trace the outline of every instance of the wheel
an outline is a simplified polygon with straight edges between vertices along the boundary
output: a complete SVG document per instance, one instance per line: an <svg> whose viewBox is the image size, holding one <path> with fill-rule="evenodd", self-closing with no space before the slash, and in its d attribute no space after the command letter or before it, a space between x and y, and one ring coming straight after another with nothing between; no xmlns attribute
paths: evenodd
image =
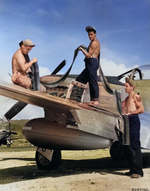
<svg viewBox="0 0 150 191"><path fill-rule="evenodd" d="M36 162L39 169L44 170L54 170L58 168L60 166L61 162L61 151L59 150L54 150L53 153L52 159L51 161L49 160L40 153L37 151L36 152L36 157L35 155L36 159Z"/></svg>
<svg viewBox="0 0 150 191"><path fill-rule="evenodd" d="M126 155L125 150L123 146L119 141L115 141L115 143L114 141L110 149L110 154L113 160L120 161L125 160L126 159Z"/></svg>

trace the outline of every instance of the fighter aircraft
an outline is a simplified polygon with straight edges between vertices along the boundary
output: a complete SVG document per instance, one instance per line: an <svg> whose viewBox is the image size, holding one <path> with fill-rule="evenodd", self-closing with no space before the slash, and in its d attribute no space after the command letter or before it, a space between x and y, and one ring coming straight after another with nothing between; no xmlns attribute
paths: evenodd
<svg viewBox="0 0 150 191"><path fill-rule="evenodd" d="M52 74L39 78L38 73L38 65L34 64L34 79L33 90L27 89L17 85L0 81L0 95L8 97L19 101L4 115L8 121L29 103L43 108L45 113L44 118L36 118L28 121L23 128L23 134L30 143L38 147L36 153L36 163L40 169L50 169L52 170L58 168L61 163L61 150L88 150L108 148L110 147L110 153L113 159L119 160L123 159L125 155L124 146L129 144L129 130L128 117L122 115L121 103L125 98L127 96L124 90L124 78L127 76L136 83L136 92L140 94L145 108L145 113L141 115L141 147L145 149L150 149L150 134L148 133L150 129L150 101L149 97L150 87L150 65L142 66L131 70L118 76L104 76L104 75L100 66L97 80L99 87L99 105L97 106L85 104L90 101L89 88L88 84L83 84L75 81L77 75L68 75L73 65L77 52L75 50L75 55L72 63L67 72L63 75L58 75L56 74L65 63L64 60ZM40 89L40 83L45 87L46 91L42 92Z"/></svg>
<svg viewBox="0 0 150 191"><path fill-rule="evenodd" d="M12 143L14 139L14 138L11 137L12 134L16 134L14 135L18 134L16 132L12 132L10 126L10 122L3 122L1 119L0 122L0 146L3 145L7 145L7 147L11 147L10 146Z"/></svg>

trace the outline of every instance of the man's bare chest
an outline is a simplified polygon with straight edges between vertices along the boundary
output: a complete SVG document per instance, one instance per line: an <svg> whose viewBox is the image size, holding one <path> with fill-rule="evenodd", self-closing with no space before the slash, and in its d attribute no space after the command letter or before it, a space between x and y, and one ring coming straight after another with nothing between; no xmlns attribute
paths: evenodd
<svg viewBox="0 0 150 191"><path fill-rule="evenodd" d="M128 100L126 102L126 107L128 108L135 107L135 102L133 98L128 98Z"/></svg>

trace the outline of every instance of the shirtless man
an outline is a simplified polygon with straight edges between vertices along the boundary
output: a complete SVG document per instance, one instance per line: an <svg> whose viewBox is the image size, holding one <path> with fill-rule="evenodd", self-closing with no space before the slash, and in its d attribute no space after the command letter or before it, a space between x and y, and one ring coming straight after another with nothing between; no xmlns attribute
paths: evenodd
<svg viewBox="0 0 150 191"><path fill-rule="evenodd" d="M142 102L141 97L133 91L135 87L132 81L128 78L126 78L125 88L125 92L128 93L128 96L122 104L123 113L127 115L128 115L129 121L130 142L130 144L128 150L128 159L130 167L130 171L124 174L131 176L133 178L139 178L143 176L142 163L142 156L140 148L140 121L138 115L144 112L144 108Z"/></svg>
<svg viewBox="0 0 150 191"><path fill-rule="evenodd" d="M37 62L37 58L34 58L30 61L28 54L34 46L35 46L31 40L27 39L23 41L22 41L19 43L20 47L14 54L12 60L12 71L13 73L12 78L12 82L19 85L24 87L27 88L31 88L31 80L28 76L27 78L28 73L30 73L31 72L30 67L31 67L33 63Z"/></svg>
<svg viewBox="0 0 150 191"><path fill-rule="evenodd" d="M87 50L81 45L79 48L85 56L85 60L84 58L85 64L85 68L82 72L77 78L76 81L78 81L85 84L88 82L89 82L90 92L91 101L90 104L93 104L98 105L99 103L99 89L97 81L97 71L99 67L99 62L100 48L100 44L98 40L96 38L96 30L94 27L88 26L87 25L86 30L88 33L89 38L91 42L90 43Z"/></svg>

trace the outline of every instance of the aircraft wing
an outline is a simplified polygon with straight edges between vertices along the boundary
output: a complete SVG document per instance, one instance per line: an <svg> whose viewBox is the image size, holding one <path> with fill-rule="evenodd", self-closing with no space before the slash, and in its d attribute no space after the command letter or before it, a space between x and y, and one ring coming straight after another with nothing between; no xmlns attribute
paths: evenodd
<svg viewBox="0 0 150 191"><path fill-rule="evenodd" d="M89 133L97 135L113 140L117 138L114 129L116 125L116 121L119 117L116 112L105 111L100 109L100 108L95 107L91 107L85 104L80 103L76 101L62 98L50 95L48 93L44 93L39 91L34 91L27 89L24 88L18 85L13 84L0 81L0 95L8 97L23 102L35 105L41 107L45 109L45 118L48 118L51 122L55 121L65 127L68 113L69 110L70 112L74 118L77 124L77 126L71 125L67 125L67 128L72 129L76 128L79 130ZM89 118L89 115L91 120L85 120Z"/></svg>
<svg viewBox="0 0 150 191"><path fill-rule="evenodd" d="M59 97L55 97L46 93L45 93L38 91L34 91L27 89L24 88L18 85L13 84L1 81L0 82L0 95L4 96L20 101L31 104L37 106L47 109L48 109L54 106L58 105L64 107L64 105L66 109L68 108L81 109L78 105L79 103L75 101L66 99L63 99Z"/></svg>

